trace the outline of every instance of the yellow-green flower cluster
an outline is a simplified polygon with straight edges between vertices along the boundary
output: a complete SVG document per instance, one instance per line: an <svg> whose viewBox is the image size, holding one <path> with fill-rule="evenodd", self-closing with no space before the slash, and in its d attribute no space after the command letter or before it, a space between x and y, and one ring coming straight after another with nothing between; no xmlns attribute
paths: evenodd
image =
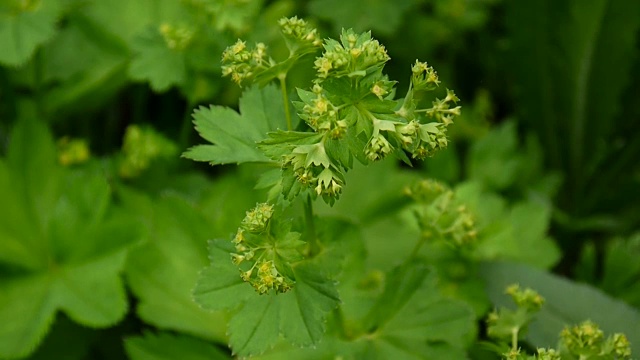
<svg viewBox="0 0 640 360"><path fill-rule="evenodd" d="M403 149L410 153L414 159L424 159L432 156L440 150L445 149L448 145L448 141L446 135L446 124L436 123L430 123L422 124L415 119L406 124L400 123L396 123L396 134L402 145Z"/></svg>
<svg viewBox="0 0 640 360"><path fill-rule="evenodd" d="M72 139L68 137L63 137L57 142L58 152L58 162L64 166L68 166L85 163L91 157L88 142L84 139Z"/></svg>
<svg viewBox="0 0 640 360"><path fill-rule="evenodd" d="M281 274L275 264L277 256L275 239L270 228L271 221L274 211L273 205L266 203L259 203L252 209L248 211L232 241L235 245L236 253L231 253L231 259L234 264L240 267L240 276L242 280L251 284L258 293L265 294L272 290L279 294L291 289L294 281Z"/></svg>
<svg viewBox="0 0 640 360"><path fill-rule="evenodd" d="M262 43L257 43L253 49L248 49L245 41L238 40L235 44L226 48L223 53L222 58L222 76L231 76L233 81L240 85L245 81L249 80L255 76L257 72L268 68L272 62L267 56L266 45Z"/></svg>
<svg viewBox="0 0 640 360"><path fill-rule="evenodd" d="M183 50L190 44L193 38L194 31L184 26L174 26L168 23L164 23L160 25L159 30L164 39L166 44L169 49L178 51Z"/></svg>
<svg viewBox="0 0 640 360"><path fill-rule="evenodd" d="M447 96L443 99L436 99L432 104L432 108L428 109L427 114L428 115L447 126L453 123L453 118L460 115L460 106L456 106L450 109L451 103L456 104L459 100L459 99L452 90L447 89Z"/></svg>
<svg viewBox="0 0 640 360"><path fill-rule="evenodd" d="M631 355L630 345L627 339L623 334L617 333L605 339L604 333L596 324L588 320L580 324L572 327L565 327L560 335L561 341L561 345L570 353L584 359L597 358L608 358L614 356L621 359L628 359Z"/></svg>
<svg viewBox="0 0 640 360"><path fill-rule="evenodd" d="M310 47L317 47L321 45L322 41L318 34L316 29L312 27L304 20L295 16L291 18L283 18L278 21L281 28L281 31L285 38L291 42L303 44Z"/></svg>
<svg viewBox="0 0 640 360"><path fill-rule="evenodd" d="M418 91L427 90L427 91L436 89L440 83L436 71L430 66L425 62L421 62L416 59L416 63L412 67L412 75L411 80L412 86L414 91Z"/></svg>
<svg viewBox="0 0 640 360"><path fill-rule="evenodd" d="M543 297L534 290L529 288L521 289L518 284L512 284L506 288L505 293L511 296L513 300L517 306L534 312L540 310L543 305L545 301Z"/></svg>
<svg viewBox="0 0 640 360"><path fill-rule="evenodd" d="M351 29L343 31L339 42L335 40L331 39L326 40L324 46L325 50L321 57L317 58L314 64L319 78L324 79L330 75L338 77L343 76L364 76L370 68L381 67L390 59L386 51L385 47L376 40L371 38L370 32L357 34Z"/></svg>
<svg viewBox="0 0 640 360"><path fill-rule="evenodd" d="M160 158L172 158L178 151L176 145L162 135L151 128L134 125L130 125L126 130L123 141L122 152L122 157L120 161L119 172L120 176L127 178L135 177L139 175L150 166L153 161Z"/></svg>
<svg viewBox="0 0 640 360"><path fill-rule="evenodd" d="M536 360L560 360L562 359L561 354L557 350L553 349L538 348L537 351Z"/></svg>
<svg viewBox="0 0 640 360"><path fill-rule="evenodd" d="M332 139L338 139L343 137L347 128L347 124L345 120L338 118L339 109L331 103L331 101L327 98L323 89L320 85L315 84L312 89L314 96L310 101L302 106L302 110L298 115L307 122L311 128L320 133L328 133Z"/></svg>
<svg viewBox="0 0 640 360"><path fill-rule="evenodd" d="M405 193L413 198L419 205L416 211L422 232L422 236L426 239L440 239L458 248L472 244L476 240L477 232L475 225L474 217L465 205L460 204L455 198L453 191L449 189L444 185L434 180L423 180L406 189Z"/></svg>

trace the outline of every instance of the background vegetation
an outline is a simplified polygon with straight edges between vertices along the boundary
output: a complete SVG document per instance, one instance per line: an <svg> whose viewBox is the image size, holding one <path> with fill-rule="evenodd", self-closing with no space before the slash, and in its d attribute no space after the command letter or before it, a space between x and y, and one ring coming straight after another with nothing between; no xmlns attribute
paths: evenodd
<svg viewBox="0 0 640 360"><path fill-rule="evenodd" d="M247 210L264 198L264 191L254 189L255 167L212 167L179 158L180 153L201 141L193 129L191 114L197 106L213 104L237 107L242 90L221 75L220 53L239 38L265 42L276 55L286 55L276 24L281 17L297 15L317 26L322 37L336 37L342 27L371 32L385 45L391 58L386 68L391 78L404 79L417 58L435 67L444 86L456 90L463 113L449 129L450 148L411 169L390 160L348 174L349 188L334 208L315 203L316 213L336 215L359 226L368 256L363 270L375 278L377 271L389 271L414 245L403 240L419 233L402 192L415 179L430 177L448 184L476 217L481 241L472 277L465 276L470 263L424 254L442 276L439 287L444 295L464 301L473 311L478 325L459 346L473 359L496 358L474 339L487 339L483 319L492 307L505 304L504 287L513 281L534 288L548 300L523 344L553 347L563 326L591 318L607 332L626 332L636 355L640 353L640 153L640 2L623 0L549 0L527 1L475 0L288 0L6 0L0 6L0 358L120 359L227 358L226 313L202 311L190 296L199 271L208 264L206 241L215 238L230 239ZM309 87L312 74L294 69L289 79L293 86Z"/></svg>

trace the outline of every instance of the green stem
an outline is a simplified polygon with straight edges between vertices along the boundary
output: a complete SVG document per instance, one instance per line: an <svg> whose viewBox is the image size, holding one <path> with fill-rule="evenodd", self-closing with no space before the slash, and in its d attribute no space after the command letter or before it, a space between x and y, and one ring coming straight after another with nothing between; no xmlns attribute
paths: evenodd
<svg viewBox="0 0 640 360"><path fill-rule="evenodd" d="M512 331L511 347L513 351L517 351L518 349L518 338L519 328L513 328Z"/></svg>
<svg viewBox="0 0 640 360"><path fill-rule="evenodd" d="M284 105L285 114L287 123L287 130L290 131L292 130L292 122L289 105L288 93L286 83L286 73L285 73L278 75L278 78L280 82L282 94Z"/></svg>
<svg viewBox="0 0 640 360"><path fill-rule="evenodd" d="M320 251L320 245L318 241L315 225L311 196L308 195L304 203L304 207L306 226L306 230L308 235L308 239L310 246L309 256L312 257Z"/></svg>

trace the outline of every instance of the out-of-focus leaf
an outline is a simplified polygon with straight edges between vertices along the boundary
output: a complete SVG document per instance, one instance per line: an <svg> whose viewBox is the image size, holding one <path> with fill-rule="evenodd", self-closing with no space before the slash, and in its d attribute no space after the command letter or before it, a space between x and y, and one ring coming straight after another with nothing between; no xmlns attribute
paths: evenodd
<svg viewBox="0 0 640 360"><path fill-rule="evenodd" d="M126 264L125 273L132 289L139 299L137 313L143 320L160 328L176 330L193 334L204 338L222 342L226 341L225 331L226 323L224 314L204 311L192 299L191 290L200 270L207 264L206 241L210 235L208 223L202 215L191 205L184 200L174 195L152 200L141 194L123 190L120 195L128 208L140 217L148 229L147 243L131 251Z"/></svg>
<svg viewBox="0 0 640 360"><path fill-rule="evenodd" d="M32 352L47 332L57 310L63 310L72 320L91 327L111 326L123 317L127 309L126 293L118 273L122 270L128 246L140 237L134 221L109 211L110 196L108 185L100 169L92 169L70 171L59 167L56 162L55 147L46 127L41 123L25 120L18 123L12 134L8 158L0 161L0 195L4 202L0 210L0 264L5 266L0 271L0 346L0 357L24 356Z"/></svg>
<svg viewBox="0 0 640 360"><path fill-rule="evenodd" d="M6 2L0 5L0 50L0 63L7 65L17 66L22 64L30 58L38 46L39 46L54 36L56 23L61 13L62 7L60 3L55 0L49 1L24 1Z"/></svg>
<svg viewBox="0 0 640 360"><path fill-rule="evenodd" d="M402 17L410 8L416 5L417 0L403 0L391 2L384 0L362 1L318 0L314 0L309 5L309 10L312 14L324 19L331 20L337 30L344 28L353 28L358 32L370 30L388 35L393 33L401 23Z"/></svg>
<svg viewBox="0 0 640 360"><path fill-rule="evenodd" d="M127 354L132 360L171 360L175 359L194 360L220 360L229 359L231 358L212 344L193 338L183 335L174 335L167 333L163 333L153 334L148 332L141 336L130 337L125 340L125 346Z"/></svg>

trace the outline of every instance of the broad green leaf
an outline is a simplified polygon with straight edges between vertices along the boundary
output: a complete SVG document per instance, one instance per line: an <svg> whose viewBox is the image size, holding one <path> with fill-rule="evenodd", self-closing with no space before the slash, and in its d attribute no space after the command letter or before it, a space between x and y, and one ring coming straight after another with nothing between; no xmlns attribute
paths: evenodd
<svg viewBox="0 0 640 360"><path fill-rule="evenodd" d="M479 238L475 251L477 257L485 260L492 259L514 260L528 263L543 268L547 268L555 264L559 259L561 254L555 242L546 235L550 221L550 210L547 204L535 202L534 200L529 200L518 202L509 207L503 199L493 193L482 190L482 185L476 182L468 182L459 185L456 191L456 197L462 202L469 206L476 217L476 226L479 232Z"/></svg>
<svg viewBox="0 0 640 360"><path fill-rule="evenodd" d="M141 336L130 337L125 339L125 348L128 356L133 360L171 360L175 359L192 360L218 360L229 359L231 358L215 346L209 343L183 335L176 335L162 332L155 334L148 332Z"/></svg>
<svg viewBox="0 0 640 360"><path fill-rule="evenodd" d="M255 294L246 301L240 311L235 314L231 319L229 323L229 343L235 355L244 356L258 355L275 345L280 336L280 325L279 323L281 308L278 297L283 295L268 294L261 296ZM242 285L249 288L249 285L244 283Z"/></svg>
<svg viewBox="0 0 640 360"><path fill-rule="evenodd" d="M174 195L152 200L141 194L137 194L131 191L121 191L121 198L139 216L149 230L146 244L131 251L127 261L125 271L130 287L139 300L137 313L144 321L163 329L170 329L193 334L203 338L222 342L226 341L225 331L226 323L222 314L203 310L192 299L191 290L200 270L207 264L206 241L209 235L208 221L194 207L181 198Z"/></svg>
<svg viewBox="0 0 640 360"><path fill-rule="evenodd" d="M132 79L140 81L148 81L152 89L157 92L162 92L167 90L173 86L183 85L186 81L187 76L186 55L184 50L170 49L158 28L149 28L133 41L133 49L137 54L132 61L129 67L129 75Z"/></svg>
<svg viewBox="0 0 640 360"><path fill-rule="evenodd" d="M210 310L231 310L240 306L242 302L257 296L252 287L242 281L238 268L231 261L230 254L234 249L230 240L218 240L209 241L209 259L212 263L200 272L195 288L193 290L193 298L203 309Z"/></svg>
<svg viewBox="0 0 640 360"><path fill-rule="evenodd" d="M198 161L206 161L214 165L231 163L258 162L269 162L268 158L257 148L256 143L267 138L267 132L287 128L284 112L284 107L280 93L275 86L271 85L263 88L254 87L244 92L240 102L240 113L228 108L217 106L212 106L208 108L201 107L194 112L194 122L197 130L202 137L214 145L198 145L186 151L183 156Z"/></svg>
<svg viewBox="0 0 640 360"><path fill-rule="evenodd" d="M484 263L480 271L485 281L489 295L496 306L507 306L511 301L504 293L504 288L513 283L518 283L524 287L529 287L540 293L546 300L544 306L530 327L527 338L535 347L554 347L558 340L558 335L564 326L577 324L589 319L598 324L605 333L623 332L628 338L634 354L640 353L640 312L624 303L618 300L611 298L595 288L584 284L579 284L532 267L528 265L497 262L495 263Z"/></svg>
<svg viewBox="0 0 640 360"><path fill-rule="evenodd" d="M262 353L276 344L281 335L290 342L300 346L308 346L319 343L325 331L325 317L340 301L333 281L313 262L303 261L293 267L296 282L292 290L283 294L270 293L265 295L258 295L250 285L242 281L237 267L231 263L229 254L233 249L232 243L227 240L210 241L210 255L211 265L202 271L194 291L194 299L204 308L210 310L233 309L241 307L232 317L229 323L229 343L235 354L242 356L256 355Z"/></svg>
<svg viewBox="0 0 640 360"><path fill-rule="evenodd" d="M130 50L125 42L102 27L95 21L83 13L77 12L72 12L67 16L65 25L52 40L44 46L43 51L45 81L55 82L56 86L51 88L44 100L46 112L57 119L61 119L70 113L77 114L100 105L110 99L125 83ZM82 49L83 56L78 56L78 49Z"/></svg>
<svg viewBox="0 0 640 360"><path fill-rule="evenodd" d="M33 54L36 48L54 36L56 29L56 23L61 14L61 6L57 0L49 1L16 1L14 5L6 4L0 5L0 49L0 63L12 66L19 66L26 62Z"/></svg>
<svg viewBox="0 0 640 360"><path fill-rule="evenodd" d="M390 1L384 0L377 0L364 2L360 1L351 1L347 2L336 0L314 0L309 5L309 11L320 18L330 20L333 22L336 29L352 27L357 31L362 31L373 30L382 34L391 35L400 25L404 14L412 7L416 5L419 1L413 0Z"/></svg>
<svg viewBox="0 0 640 360"><path fill-rule="evenodd" d="M128 246L139 238L135 222L111 211L109 187L100 169L89 167L72 171L60 168L56 163L54 145L45 125L31 120L25 120L18 123L13 131L7 159L0 160L0 192L5 203L0 212L0 248L3 254L0 258L0 323L0 357L24 356L33 351L49 328L57 310L62 310L74 321L93 327L104 327L112 325L121 319L127 311L126 293L119 275L123 267Z"/></svg>
<svg viewBox="0 0 640 360"><path fill-rule="evenodd" d="M473 143L469 153L468 168L469 178L484 183L490 188L500 190L512 185L516 178L520 164L520 158L516 152L518 144L515 122L507 122L498 128L490 132L484 137Z"/></svg>

